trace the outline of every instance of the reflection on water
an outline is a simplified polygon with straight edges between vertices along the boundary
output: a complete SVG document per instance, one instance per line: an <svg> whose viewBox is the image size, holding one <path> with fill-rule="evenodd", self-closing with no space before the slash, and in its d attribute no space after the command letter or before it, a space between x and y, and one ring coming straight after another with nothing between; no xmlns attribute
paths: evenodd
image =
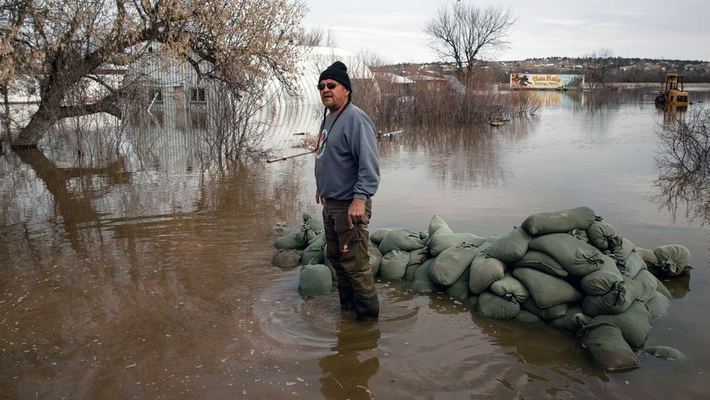
<svg viewBox="0 0 710 400"><path fill-rule="evenodd" d="M185 118L186 125L171 127L169 118L128 131L117 132L103 123L51 135L41 150L0 155L0 397L17 398L485 398L700 398L705 392L710 356L705 343L710 321L703 317L710 288L710 234L693 213L674 216L656 195L707 202L707 188L685 193L682 179L666 192L653 184L659 175L673 177L676 170L659 168L655 157L670 151L656 133L664 117L641 93L624 92L600 101L581 93L542 93L547 105L535 116L496 127L482 126L457 129L409 128L393 140L380 142L382 185L374 201L372 228L400 226L424 231L433 212L442 215L454 229L485 235L507 232L531 213L588 205L639 246L649 248L673 242L685 244L693 253L692 273L664 282L675 297L667 316L656 320L648 345L673 345L692 357L686 366L644 358L640 370L609 375L596 368L576 340L545 325L486 320L439 294L422 296L409 293L402 282L378 282L383 317L378 324L357 324L349 314L339 312L337 294L306 300L297 295L298 270L282 271L269 265L273 251L269 227L282 220L297 226L303 211L317 215L320 210L313 202L313 160L306 157L269 165L253 160L235 164L216 164L199 155L189 130L198 129L205 121Z"/></svg>
<svg viewBox="0 0 710 400"><path fill-rule="evenodd" d="M338 342L331 349L333 353L320 359L319 363L322 373L320 381L321 385L321 394L328 399L348 398L353 399L367 399L374 398L373 394L368 388L368 380L375 375L380 365L377 355L368 355L369 351L376 349L380 338L380 330L377 324L355 324L351 320L341 319L337 329Z"/></svg>
<svg viewBox="0 0 710 400"><path fill-rule="evenodd" d="M693 220L697 220L703 223L710 223L710 109L704 108L698 108L686 113L671 113L664 115L664 122L661 129L660 137L663 144L656 157L656 163L659 169L659 178L654 182L659 191L659 200L675 214L680 206L685 209L685 216Z"/></svg>

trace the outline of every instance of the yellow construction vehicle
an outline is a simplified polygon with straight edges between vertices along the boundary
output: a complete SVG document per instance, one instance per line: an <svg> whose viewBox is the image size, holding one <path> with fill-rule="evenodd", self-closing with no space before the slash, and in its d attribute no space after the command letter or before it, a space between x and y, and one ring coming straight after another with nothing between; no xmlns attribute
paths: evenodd
<svg viewBox="0 0 710 400"><path fill-rule="evenodd" d="M681 76L676 73L667 73L664 87L660 91L655 100L656 104L660 106L673 108L674 109L683 109L688 107L688 92L684 91L684 85L683 76Z"/></svg>

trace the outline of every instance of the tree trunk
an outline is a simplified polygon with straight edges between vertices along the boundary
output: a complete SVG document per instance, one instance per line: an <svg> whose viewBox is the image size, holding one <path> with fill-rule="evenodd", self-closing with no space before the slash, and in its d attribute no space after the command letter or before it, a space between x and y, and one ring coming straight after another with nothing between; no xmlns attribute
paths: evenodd
<svg viewBox="0 0 710 400"><path fill-rule="evenodd" d="M121 116L121 109L113 102L115 95L109 95L97 103L85 105L68 106L62 107L51 105L59 102L57 101L51 102L48 100L42 100L36 113L35 112L27 126L22 129L19 134L17 139L12 143L12 147L16 149L36 148L39 141L46 132L59 120L63 118L75 117L105 112L120 118Z"/></svg>
<svg viewBox="0 0 710 400"><path fill-rule="evenodd" d="M16 140L12 144L12 149L25 149L36 148L39 141L47 130L57 121L57 112L51 112L45 102L41 102L37 111L32 117L29 123L20 132Z"/></svg>
<svg viewBox="0 0 710 400"><path fill-rule="evenodd" d="M11 133L10 131L11 127L10 106L9 108L8 86L3 84L2 90L3 96L4 110L3 121L5 136L6 140L10 141L11 137Z"/></svg>

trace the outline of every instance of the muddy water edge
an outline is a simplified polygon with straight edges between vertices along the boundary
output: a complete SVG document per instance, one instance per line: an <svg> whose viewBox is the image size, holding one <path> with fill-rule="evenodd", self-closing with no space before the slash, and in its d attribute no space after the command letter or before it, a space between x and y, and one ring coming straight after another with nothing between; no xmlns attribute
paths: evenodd
<svg viewBox="0 0 710 400"><path fill-rule="evenodd" d="M313 159L301 158L271 165L255 161L227 168L199 167L177 150L164 155L158 145L152 158L136 161L131 153L81 166L71 155L46 152L6 153L0 161L0 399L187 398L325 398L329 399L408 398L596 398L691 399L707 394L710 352L705 344L710 321L705 310L710 288L710 232L701 219L686 219L684 208L672 209L658 196L656 156L665 151L656 134L667 117L637 92L598 104L584 94L546 93L544 108L535 116L496 127L408 128L397 138L380 142L382 185L375 199L371 229L396 226L424 232L433 213L442 216L454 230L486 236L509 231L531 213L589 205L638 246L649 248L668 243L684 243L693 254L691 275L665 282L675 297L667 316L655 320L647 345L672 345L690 356L683 364L642 356L640 369L610 374L598 369L576 339L545 325L486 320L441 294L419 295L408 292L404 282L378 282L383 314L378 324L360 324L338 309L336 294L305 300L297 294L298 270L284 271L269 265L273 252L270 226L282 219L297 227L302 212L321 213L314 202ZM697 92L694 97L710 101L709 93Z"/></svg>

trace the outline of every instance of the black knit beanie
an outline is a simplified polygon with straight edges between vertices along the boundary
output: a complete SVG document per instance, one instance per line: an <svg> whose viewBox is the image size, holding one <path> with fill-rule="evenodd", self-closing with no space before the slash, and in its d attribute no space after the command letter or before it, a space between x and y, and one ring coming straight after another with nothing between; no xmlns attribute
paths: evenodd
<svg viewBox="0 0 710 400"><path fill-rule="evenodd" d="M347 73L347 68L345 64L340 61L336 61L321 73L318 82L320 82L325 79L331 79L336 81L340 83L344 86L350 91L352 91L350 79Z"/></svg>

